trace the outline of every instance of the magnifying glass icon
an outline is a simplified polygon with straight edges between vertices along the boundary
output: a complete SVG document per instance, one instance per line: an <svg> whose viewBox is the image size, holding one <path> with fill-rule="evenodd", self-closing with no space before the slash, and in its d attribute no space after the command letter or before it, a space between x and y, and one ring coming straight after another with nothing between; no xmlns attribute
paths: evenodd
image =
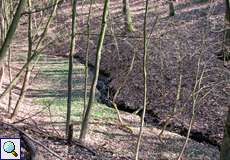
<svg viewBox="0 0 230 160"><path fill-rule="evenodd" d="M15 157L19 156L18 155L15 150L15 146L13 142L9 141L8 141L3 144L3 148L5 152L10 153Z"/></svg>

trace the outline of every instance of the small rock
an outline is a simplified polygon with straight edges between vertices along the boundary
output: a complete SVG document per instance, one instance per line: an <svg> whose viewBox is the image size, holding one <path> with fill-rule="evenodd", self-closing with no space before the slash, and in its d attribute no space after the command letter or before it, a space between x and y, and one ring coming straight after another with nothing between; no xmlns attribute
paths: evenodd
<svg viewBox="0 0 230 160"><path fill-rule="evenodd" d="M162 152L160 158L160 160L170 160L178 158L176 157L178 156L174 153L168 152Z"/></svg>

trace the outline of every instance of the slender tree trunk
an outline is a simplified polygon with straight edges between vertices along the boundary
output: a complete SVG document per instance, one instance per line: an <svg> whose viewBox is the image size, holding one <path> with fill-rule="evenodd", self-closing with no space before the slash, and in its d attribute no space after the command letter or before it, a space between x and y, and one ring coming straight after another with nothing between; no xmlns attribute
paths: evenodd
<svg viewBox="0 0 230 160"><path fill-rule="evenodd" d="M0 90L2 87L2 85L4 77L4 67L5 69L4 64L3 62L1 65L0 63Z"/></svg>
<svg viewBox="0 0 230 160"><path fill-rule="evenodd" d="M143 71L144 87L144 97L143 110L141 118L141 123L138 139L136 147L136 152L135 159L138 160L139 158L139 151L141 140L144 124L145 112L146 112L147 102L147 65L148 67L147 61L148 59L147 46L148 48L147 43L148 45L147 38L147 22L148 6L148 2L150 1L146 0L145 9L144 26L143 30L144 42L144 49L143 66Z"/></svg>
<svg viewBox="0 0 230 160"><path fill-rule="evenodd" d="M30 76L30 65L29 65L26 67L26 71L23 83L21 90L21 92L14 109L12 115L11 113L11 118L13 118L18 115L17 114L20 106L20 105L24 98L26 91ZM33 14L29 13L28 20L28 48L27 61L28 63L31 57L32 51L32 42L33 44L32 39L32 15ZM28 4L29 12L31 11L31 0L27 0Z"/></svg>
<svg viewBox="0 0 230 160"><path fill-rule="evenodd" d="M134 31L134 29L132 21L132 16L130 10L129 4L129 0L123 0L123 11L124 19L125 27L127 31L132 32Z"/></svg>
<svg viewBox="0 0 230 160"><path fill-rule="evenodd" d="M0 45L2 45L4 41L4 37L3 39L4 33L4 26L5 22L4 24L3 10L4 6L3 5L3 1L0 1L0 23L1 21L0 26L0 35L1 33L0 38L1 38L0 41Z"/></svg>
<svg viewBox="0 0 230 160"><path fill-rule="evenodd" d="M230 24L230 4L229 0L225 0L226 7L225 12L225 20L229 22Z"/></svg>
<svg viewBox="0 0 230 160"><path fill-rule="evenodd" d="M101 57L101 53L103 45L105 34L107 26L107 22L109 9L109 4L110 0L105 0L104 3L103 15L101 29L100 35L97 46L96 56L96 60L95 67L96 67L93 80L91 87L89 99L87 107L85 114L84 120L83 120L80 134L80 138L79 138L81 142L83 142L85 141L86 133L87 135L88 126L90 115L91 110L93 106L95 97L96 87L98 79L100 66Z"/></svg>
<svg viewBox="0 0 230 160"><path fill-rule="evenodd" d="M0 88L1 88L4 75L4 59L9 48L10 44L12 40L18 24L21 16L21 14L25 6L26 2L26 0L20 0L20 2L19 3L13 19L8 31L2 43L0 51ZM3 1L1 1L1 9L3 12ZM5 32L2 32L2 36L4 33ZM4 23L3 21L2 26ZM1 15L3 15L2 13ZM5 29L5 26L4 27Z"/></svg>
<svg viewBox="0 0 230 160"><path fill-rule="evenodd" d="M66 138L67 136L69 140L71 135L70 130L70 123L71 111L72 95L72 76L73 60L73 56L75 49L75 40L76 24L76 12L77 0L72 0L72 27L71 42L69 58L69 64L68 81L68 90L67 107L67 112L66 129Z"/></svg>
<svg viewBox="0 0 230 160"><path fill-rule="evenodd" d="M221 148L220 160L229 160L230 158L230 108L229 108L226 122L225 122L224 137Z"/></svg>
<svg viewBox="0 0 230 160"><path fill-rule="evenodd" d="M1 40L0 45L2 45L6 36L8 28L9 28L11 17L12 14L13 16L12 9L13 11L11 1L2 0L0 3L0 9L1 33ZM8 54L7 62L8 68L8 74L10 84L12 80L11 71L10 63L11 61L11 54L10 47L9 45ZM0 89L3 82L4 76L4 70L5 66L3 63L2 66L0 68L1 72L0 79ZM10 112L11 100L11 90L9 94L8 105L8 113Z"/></svg>
<svg viewBox="0 0 230 160"><path fill-rule="evenodd" d="M18 24L21 16L21 14L24 8L26 3L25 4L26 0L20 0L19 4L18 5L17 9L11 24L7 33L6 37L0 50L0 63L4 63L2 61L6 54L12 40Z"/></svg>
<svg viewBox="0 0 230 160"><path fill-rule="evenodd" d="M220 160L229 160L230 158L230 106L229 108L226 122L225 123L224 136L221 148ZM228 27L230 23L230 4L229 0L225 0L226 4L226 9L225 20ZM227 34L225 38L225 45L229 45L230 33L229 29L227 29L226 34Z"/></svg>
<svg viewBox="0 0 230 160"><path fill-rule="evenodd" d="M1 37L0 46L2 46L4 42L6 29L5 24L5 20L3 14L4 16L4 6L5 8L4 3L4 1L2 1L4 0L0 1L0 20L1 24L0 25L1 33ZM0 61L0 89L1 89L4 77L4 63L1 63Z"/></svg>
<svg viewBox="0 0 230 160"><path fill-rule="evenodd" d="M91 13L93 0L90 0L90 4L88 16L87 23L87 44L85 62L85 76L84 91L84 107L82 119L83 120L84 118L87 106L87 95L88 89L87 91L88 81L88 61L89 49L90 33L90 25Z"/></svg>
<svg viewBox="0 0 230 160"><path fill-rule="evenodd" d="M174 5L172 0L170 0L168 1L169 5L169 16L174 16L175 14L175 10Z"/></svg>
<svg viewBox="0 0 230 160"><path fill-rule="evenodd" d="M224 137L221 148L221 152L220 159L223 160L229 160L230 158L230 107L229 109L226 122L225 121L225 126ZM224 46L224 51L223 49L224 55L224 61L227 57L228 58L230 59L229 51L230 52L228 48L229 48L230 44L230 29L226 29L225 33ZM225 12L225 18L226 28L229 28L230 26L230 2L229 0L225 0L226 7Z"/></svg>
<svg viewBox="0 0 230 160"><path fill-rule="evenodd" d="M128 79L133 68L136 55L136 52L134 48L134 52L131 62L129 69L124 79L123 83L121 83L116 92L114 95L112 102L113 106L115 109L116 110L118 119L121 125L125 127L124 122L123 124L122 116L121 118L120 113L117 107L116 103L116 99L120 93L121 90L127 82ZM127 126L126 127L127 129Z"/></svg>
<svg viewBox="0 0 230 160"><path fill-rule="evenodd" d="M11 50L9 47L8 60L7 58L8 64L8 70L9 82L11 83L12 82L12 78L11 65ZM12 95L12 90L9 91L8 107L8 112L9 114L11 109Z"/></svg>
<svg viewBox="0 0 230 160"><path fill-rule="evenodd" d="M230 26L230 4L229 0L225 0L226 7L225 12L225 29L226 27L225 32L223 50L223 56L224 62L230 60L230 28L229 30Z"/></svg>
<svg viewBox="0 0 230 160"><path fill-rule="evenodd" d="M11 15L13 15L13 5L12 3L14 2L10 1L2 0L2 2L4 2L6 6L4 7L4 11L5 19L6 23L5 23L7 27L6 28L5 34L6 36L6 31L8 30L10 23L11 19ZM8 54L7 61L8 71L9 83L13 82L12 81L11 65L11 49L9 45ZM12 91L11 89L9 93L8 104L8 113L10 113L12 98Z"/></svg>

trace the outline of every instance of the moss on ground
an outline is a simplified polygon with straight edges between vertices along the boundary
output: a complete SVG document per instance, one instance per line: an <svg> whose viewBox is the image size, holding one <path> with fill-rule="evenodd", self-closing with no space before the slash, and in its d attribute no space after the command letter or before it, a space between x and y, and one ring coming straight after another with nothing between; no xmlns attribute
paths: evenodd
<svg viewBox="0 0 230 160"><path fill-rule="evenodd" d="M64 119L66 115L67 97L67 90L68 68L68 59L64 58L56 57L43 57L41 61L37 64L40 73L38 77L37 88L31 91L31 95L36 98L32 101L36 104L44 106L50 106L51 112L57 114L61 114ZM84 105L84 66L79 63L75 63L73 70L73 89L72 112L72 117L71 117L73 121L80 121ZM116 116L115 110L104 105L96 101L92 111L92 115L93 119L102 119L107 121L114 120ZM90 88L90 86L87 87Z"/></svg>

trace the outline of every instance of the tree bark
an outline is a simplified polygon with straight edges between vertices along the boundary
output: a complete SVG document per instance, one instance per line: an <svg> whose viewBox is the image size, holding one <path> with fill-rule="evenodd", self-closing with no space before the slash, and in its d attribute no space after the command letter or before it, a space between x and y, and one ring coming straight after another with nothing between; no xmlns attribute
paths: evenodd
<svg viewBox="0 0 230 160"><path fill-rule="evenodd" d="M110 0L105 0L104 2L103 17L102 22L100 35L97 46L96 56L96 60L95 67L96 67L93 80L91 87L89 99L87 107L85 114L85 116L83 120L80 135L80 139L79 137L80 142L84 142L87 133L89 120L90 116L91 110L92 109L95 97L96 87L98 79L100 66L101 57L101 53L103 45L105 34L107 26L107 22L109 9L109 4Z"/></svg>
<svg viewBox="0 0 230 160"><path fill-rule="evenodd" d="M9 82L11 83L12 82L12 78L11 65L11 50L9 47L8 58L7 59L8 63L7 61L8 65L8 70ZM12 90L9 91L8 107L8 113L10 113L12 101Z"/></svg>
<svg viewBox="0 0 230 160"><path fill-rule="evenodd" d="M123 0L123 11L124 19L125 27L128 32L133 32L134 30L133 24L132 21L132 16L130 12L129 1L130 0Z"/></svg>
<svg viewBox="0 0 230 160"><path fill-rule="evenodd" d="M226 27L225 32L224 40L223 51L223 56L224 62L227 61L229 61L230 59L230 28L229 30L230 26L230 4L229 0L225 0L226 7L225 10L225 29Z"/></svg>
<svg viewBox="0 0 230 160"><path fill-rule="evenodd" d="M230 158L230 106L228 111L227 118L227 119L225 123L224 136L221 148L220 160L229 160ZM226 11L225 20L228 26L229 26L230 22L230 4L229 0L225 0L226 4ZM225 45L229 45L230 33L229 28L227 31L228 35L226 35L227 37L225 39ZM227 43L229 44L226 44Z"/></svg>
<svg viewBox="0 0 230 160"><path fill-rule="evenodd" d="M4 1L2 1L4 0L0 1L0 19L1 25L0 23L1 35L0 45L2 46L4 42L6 29L5 24L5 20L3 15L4 13L4 6L5 8L4 3ZM0 89L1 89L4 77L4 63L1 63L0 61Z"/></svg>
<svg viewBox="0 0 230 160"><path fill-rule="evenodd" d="M93 0L90 0L90 4L88 16L87 23L87 46L86 50L85 63L85 76L84 91L84 107L82 119L83 120L84 118L87 106L87 100L88 88L87 90L88 82L88 69L89 49L90 33L90 25L91 13Z"/></svg>
<svg viewBox="0 0 230 160"><path fill-rule="evenodd" d="M145 111L146 113L147 101L147 65L148 67L147 61L148 55L147 51L148 47L147 36L147 22L148 6L148 0L146 0L145 9L144 26L143 30L144 42L144 50L143 65L143 69L144 89L144 93L143 106L143 110L141 118L141 124L136 147L136 151L135 160L138 160L139 158L139 152L141 140L144 125Z"/></svg>
<svg viewBox="0 0 230 160"><path fill-rule="evenodd" d="M69 58L69 63L68 80L68 90L67 107L67 112L66 129L66 137L70 137L71 134L70 129L70 122L71 112L72 96L72 76L73 60L73 56L75 49L75 40L76 24L76 10L77 0L72 0L72 27L71 42Z"/></svg>

